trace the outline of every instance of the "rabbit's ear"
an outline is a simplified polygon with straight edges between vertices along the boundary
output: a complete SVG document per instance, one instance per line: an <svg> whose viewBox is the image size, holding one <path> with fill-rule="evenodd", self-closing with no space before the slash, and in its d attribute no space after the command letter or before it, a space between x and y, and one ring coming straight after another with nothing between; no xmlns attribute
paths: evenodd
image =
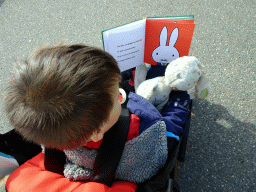
<svg viewBox="0 0 256 192"><path fill-rule="evenodd" d="M165 46L167 43L167 38L168 34L167 31L167 27L166 26L164 27L163 28L160 34L160 46Z"/></svg>
<svg viewBox="0 0 256 192"><path fill-rule="evenodd" d="M173 48L178 38L178 28L176 27L172 32L169 42L169 46L173 46Z"/></svg>

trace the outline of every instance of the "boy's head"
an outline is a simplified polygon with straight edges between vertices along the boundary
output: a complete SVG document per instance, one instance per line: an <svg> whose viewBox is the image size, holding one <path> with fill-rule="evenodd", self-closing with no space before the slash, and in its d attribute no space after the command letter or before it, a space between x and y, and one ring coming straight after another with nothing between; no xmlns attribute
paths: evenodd
<svg viewBox="0 0 256 192"><path fill-rule="evenodd" d="M120 108L118 87L121 76L118 66L114 58L109 54L99 49L82 45L58 45L60 46L42 48L33 53L25 60L17 65L17 71L16 76L7 89L7 93L5 99L5 107L6 113L11 123L19 133L23 135L27 140L53 148L62 149L74 149L82 146L88 141L98 141L109 128L118 118L120 114Z"/></svg>

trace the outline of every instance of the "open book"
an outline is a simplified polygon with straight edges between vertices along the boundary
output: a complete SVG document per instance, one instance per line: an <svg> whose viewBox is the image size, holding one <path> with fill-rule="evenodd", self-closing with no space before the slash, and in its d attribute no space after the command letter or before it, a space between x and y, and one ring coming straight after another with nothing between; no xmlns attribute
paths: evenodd
<svg viewBox="0 0 256 192"><path fill-rule="evenodd" d="M157 17L147 18L140 20L114 28L108 30L102 31L103 44L105 51L111 54L117 61L121 71L124 71L142 64L147 63L153 65L168 63L177 58L188 55L191 43L195 25L193 15L188 15L186 16L164 17Z"/></svg>

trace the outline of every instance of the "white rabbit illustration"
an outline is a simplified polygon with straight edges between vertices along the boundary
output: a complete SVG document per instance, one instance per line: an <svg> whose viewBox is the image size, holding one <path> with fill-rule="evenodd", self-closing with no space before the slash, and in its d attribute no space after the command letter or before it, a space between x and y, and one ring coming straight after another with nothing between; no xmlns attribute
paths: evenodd
<svg viewBox="0 0 256 192"><path fill-rule="evenodd" d="M152 57L155 62L160 63L163 65L170 63L170 62L179 58L179 53L177 49L174 46L178 38L178 34L179 32L177 27L172 31L171 36L169 42L169 46L167 46L167 41L168 35L167 28L165 25L162 30L160 34L160 46L155 49L154 50L152 53Z"/></svg>

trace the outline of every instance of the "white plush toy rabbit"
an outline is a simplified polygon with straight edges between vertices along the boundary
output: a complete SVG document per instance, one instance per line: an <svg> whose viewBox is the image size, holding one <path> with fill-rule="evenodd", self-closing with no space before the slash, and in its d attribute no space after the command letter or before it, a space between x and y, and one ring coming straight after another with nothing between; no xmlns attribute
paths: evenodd
<svg viewBox="0 0 256 192"><path fill-rule="evenodd" d="M198 98L205 98L207 95L210 87L208 81L204 76L202 72L202 67L199 61L196 57L186 56L177 59L171 62L167 67L165 72L165 76L153 78L145 81L140 84L137 89L136 93L149 101L154 105L160 112L164 106L168 101L170 93L173 87L174 87L181 91L188 91L192 100L195 96ZM193 94L193 89L195 91Z"/></svg>
<svg viewBox="0 0 256 192"><path fill-rule="evenodd" d="M176 59L179 58L179 51L173 46L175 45L178 38L179 32L178 28L175 28L172 32L169 41L169 45L167 45L167 41L168 35L167 27L163 27L163 28L160 34L159 40L160 46L155 49L154 50L152 53L152 59L159 64L162 64L160 65L164 66ZM141 65L136 68L135 77L135 92L137 89L139 84L146 80L147 72L148 72L151 65L144 64L142 65Z"/></svg>

